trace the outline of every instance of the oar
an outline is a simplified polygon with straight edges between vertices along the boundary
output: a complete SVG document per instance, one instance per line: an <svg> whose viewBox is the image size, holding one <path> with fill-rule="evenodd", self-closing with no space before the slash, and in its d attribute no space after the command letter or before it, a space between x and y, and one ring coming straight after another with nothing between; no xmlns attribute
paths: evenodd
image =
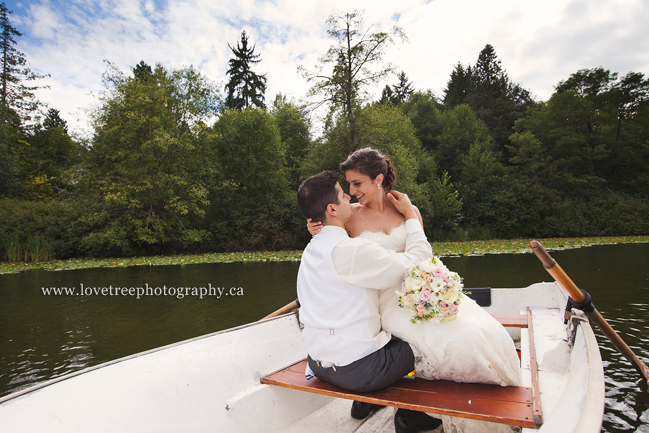
<svg viewBox="0 0 649 433"><path fill-rule="evenodd" d="M531 241L530 247L534 253L541 261L546 269L555 280L558 283L567 291L574 302L581 309L585 312L590 319L602 332L643 377L647 381L649 381L649 369L635 354L603 317L590 301L590 296L578 288L566 273L547 252L541 244L537 241Z"/></svg>
<svg viewBox="0 0 649 433"><path fill-rule="evenodd" d="M299 305L298 300L295 300L286 305L261 319L262 320L278 316L285 313L292 311L294 309L299 308Z"/></svg>

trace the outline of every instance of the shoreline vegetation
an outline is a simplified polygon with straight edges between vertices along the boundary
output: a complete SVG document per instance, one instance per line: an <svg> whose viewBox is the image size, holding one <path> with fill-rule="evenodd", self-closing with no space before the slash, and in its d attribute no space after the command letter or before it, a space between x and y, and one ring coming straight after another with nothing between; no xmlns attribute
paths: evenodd
<svg viewBox="0 0 649 433"><path fill-rule="evenodd" d="M139 257L55 260L40 262L18 262L14 263L0 262L0 274L5 274L38 269L52 271L118 267L143 266L180 265L210 263L297 261L301 259L302 250L290 250L286 251L265 251L210 253L190 255L150 256ZM441 257L466 256L477 256L491 254L518 254L531 253L529 245L532 239L511 239L509 240L490 240L455 242L432 242L434 254ZM537 239L548 251L570 249L599 245L638 243L649 243L649 235L643 236L621 236Z"/></svg>

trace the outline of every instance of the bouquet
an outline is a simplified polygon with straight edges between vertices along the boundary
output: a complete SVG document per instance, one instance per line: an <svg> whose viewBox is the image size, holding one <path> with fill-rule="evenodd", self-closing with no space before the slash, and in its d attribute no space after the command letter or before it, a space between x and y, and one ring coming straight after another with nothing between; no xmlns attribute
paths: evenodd
<svg viewBox="0 0 649 433"><path fill-rule="evenodd" d="M454 320L457 316L461 300L464 294L461 279L457 273L449 271L438 257L432 257L412 266L406 271L401 288L396 290L399 306L411 311L413 315L411 319L412 324L423 320L439 322Z"/></svg>

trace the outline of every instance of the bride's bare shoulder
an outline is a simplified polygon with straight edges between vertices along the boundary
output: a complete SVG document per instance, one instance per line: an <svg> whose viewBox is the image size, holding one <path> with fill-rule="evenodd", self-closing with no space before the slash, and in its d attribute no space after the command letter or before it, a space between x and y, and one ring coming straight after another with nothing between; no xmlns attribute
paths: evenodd
<svg viewBox="0 0 649 433"><path fill-rule="evenodd" d="M352 204L352 215L350 219L346 222L345 227L349 233L351 237L355 237L359 235L364 230L366 226L365 215L365 208L361 205L357 203Z"/></svg>

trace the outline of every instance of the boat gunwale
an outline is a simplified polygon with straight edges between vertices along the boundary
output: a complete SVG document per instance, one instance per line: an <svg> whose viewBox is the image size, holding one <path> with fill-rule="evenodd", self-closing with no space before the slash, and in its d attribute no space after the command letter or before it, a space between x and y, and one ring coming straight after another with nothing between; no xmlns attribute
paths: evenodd
<svg viewBox="0 0 649 433"><path fill-rule="evenodd" d="M295 315L295 312L290 312L283 315L267 318L261 320L199 336L140 352L88 367L59 376L0 397L0 405L8 401L66 380L96 370L157 352L219 335L228 333L254 326L281 319L291 315Z"/></svg>
<svg viewBox="0 0 649 433"><path fill-rule="evenodd" d="M603 363L596 336L587 316L584 315L584 319L578 324L583 333L587 350L588 366L589 370L588 377L588 388L581 415L576 429L574 433L583 433L600 432L602 427L603 419L605 408L605 383Z"/></svg>

